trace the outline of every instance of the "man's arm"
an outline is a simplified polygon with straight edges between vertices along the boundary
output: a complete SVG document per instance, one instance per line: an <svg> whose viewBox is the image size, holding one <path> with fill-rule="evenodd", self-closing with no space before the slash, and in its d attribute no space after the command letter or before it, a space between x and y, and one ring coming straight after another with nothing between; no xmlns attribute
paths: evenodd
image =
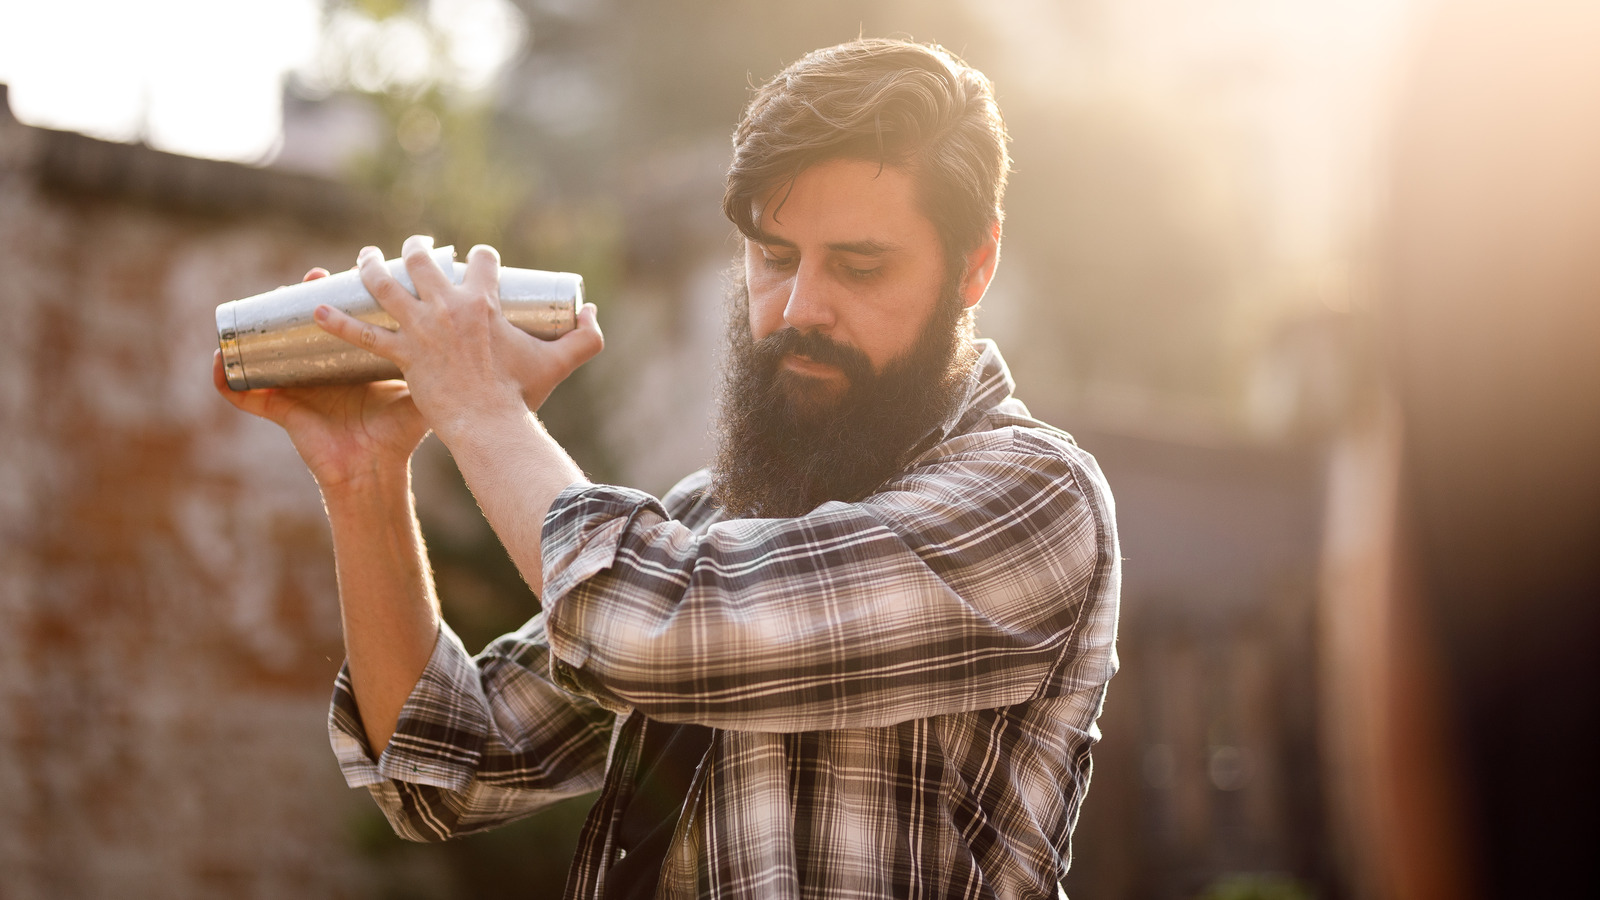
<svg viewBox="0 0 1600 900"><path fill-rule="evenodd" d="M403 702L427 663L439 628L438 607L426 553L414 514L408 455L427 431L401 385L395 382L330 388L233 392L227 387L219 354L215 355L213 376L216 389L234 406L284 426L320 488L332 531L347 656L353 682L362 704L364 729L374 756L381 754L393 731Z"/></svg>
<svg viewBox="0 0 1600 900"><path fill-rule="evenodd" d="M570 485L588 483L581 469L549 434L534 414L524 408L505 411L503 415L477 421L448 438L442 437L487 520L527 582L536 593L543 594L541 532L546 515L559 494Z"/></svg>
<svg viewBox="0 0 1600 900"><path fill-rule="evenodd" d="M1115 668L1114 640L1120 570L1111 498L1091 457L1041 428L1003 428L953 441L860 503L827 503L802 518L730 520L694 532L669 518L657 502L639 492L603 486L572 488L559 499L545 531L547 627L557 683L613 707L630 706L654 718L749 731L811 731L880 727L914 719L1011 705L1052 696L1096 696Z"/></svg>
<svg viewBox="0 0 1600 900"><path fill-rule="evenodd" d="M235 392L228 389L218 353L212 375L218 393L239 409L283 426L319 485L332 529L347 654L347 668L336 682L329 734L349 784L369 788L400 835L416 840L434 840L495 826L553 801L597 788L605 759L611 714L548 684L542 615L473 659L442 622L410 487L409 459L428 428L409 383L394 381L344 386ZM524 404L539 404L555 384L600 348L592 305L580 313L580 333L519 371L543 376L543 381L494 394L516 408L502 419L470 412L454 400L434 400L440 419L475 441L470 449L459 439L452 448L468 466L490 464L489 477L514 477L522 488L552 482L563 487L582 474L547 438ZM498 509L519 503L522 514L542 519L544 499L508 490L486 505ZM351 321L323 312L326 327L368 347L392 332L366 334ZM477 289L494 282L493 254L477 253ZM510 541L523 559L540 555L537 540L529 546ZM419 383L437 384L427 366L407 373ZM535 342L534 355L545 354L544 342ZM506 348L486 347L486 357ZM313 269L308 280L328 273Z"/></svg>
<svg viewBox="0 0 1600 900"><path fill-rule="evenodd" d="M415 515L408 466L395 471L374 471L370 477L322 491L331 527L348 666L353 689L359 699L363 727L374 758L382 754L394 732L402 708L430 659L439 631L439 609L426 551Z"/></svg>
<svg viewBox="0 0 1600 900"><path fill-rule="evenodd" d="M439 628L438 607L423 542L413 511L408 460L428 430L404 383L394 381L329 387L232 391L226 382L219 352L213 361L213 386L232 406L283 426L320 488L332 531L346 646L351 676L362 705L364 730L374 755L381 754L393 731L403 702L428 661ZM305 280L326 276L327 271L313 268Z"/></svg>
<svg viewBox="0 0 1600 900"><path fill-rule="evenodd" d="M412 238L405 250L421 299L390 278L375 248L365 248L358 262L367 287L402 325L394 332L356 320L328 307L318 311L317 321L331 333L399 362L409 381L333 387L232 392L222 378L220 356L214 361L214 383L222 396L242 410L276 422L287 431L321 489L332 529L350 677L372 755L380 756L390 740L404 704L427 665L440 629L438 605L410 491L409 458L432 424L453 451L487 511L494 508L499 520L491 519L535 590L540 588L538 531L551 497L583 475L530 414L558 383L603 346L591 304L583 308L577 332L557 342L542 342L510 327L498 307L498 257L489 248L473 248L466 283L453 286L427 254L432 239ZM313 269L307 280L328 274Z"/></svg>
<svg viewBox="0 0 1600 900"><path fill-rule="evenodd" d="M582 471L545 430L534 413L560 381L604 347L593 304L583 305L574 331L555 341L542 341L516 330L504 317L498 301L498 253L482 244L469 251L466 277L454 285L431 258L432 239L417 235L407 240L402 254L418 294L407 292L388 272L376 248L364 248L358 263L365 286L399 325L392 331L356 319L327 306L317 311L317 323L331 334L395 362L401 368L421 414L450 451L490 523L530 586L538 593L542 587L541 527L552 502L565 487L585 481Z"/></svg>

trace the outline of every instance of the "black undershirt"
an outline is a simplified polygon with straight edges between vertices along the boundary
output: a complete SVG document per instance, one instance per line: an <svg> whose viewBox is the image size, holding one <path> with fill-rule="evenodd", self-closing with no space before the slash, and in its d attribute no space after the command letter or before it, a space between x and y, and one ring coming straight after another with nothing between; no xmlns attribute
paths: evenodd
<svg viewBox="0 0 1600 900"><path fill-rule="evenodd" d="M646 900L654 896L668 846L687 799L693 775L711 743L712 730L706 726L646 720L635 790L622 812L618 828L617 845L619 850L605 876L605 900Z"/></svg>

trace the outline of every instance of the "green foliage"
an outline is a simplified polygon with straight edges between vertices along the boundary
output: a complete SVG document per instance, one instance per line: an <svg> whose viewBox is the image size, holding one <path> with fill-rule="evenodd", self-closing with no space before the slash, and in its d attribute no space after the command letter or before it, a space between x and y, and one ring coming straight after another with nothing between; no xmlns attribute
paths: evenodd
<svg viewBox="0 0 1600 900"><path fill-rule="evenodd" d="M470 236L473 243L505 244L507 225L530 193L529 172L492 153L490 134L491 121L487 107L463 107L448 103L442 90L430 88L417 98L383 93L372 97L383 117L388 137L374 153L350 161L351 180L382 193L390 201L396 232L426 231L438 235Z"/></svg>
<svg viewBox="0 0 1600 900"><path fill-rule="evenodd" d="M432 233L440 244L454 243L462 255L473 243L497 246L506 265L583 273L590 298L607 297L619 281L620 229L609 197L546 190L564 178L552 176L551 144L538 135L523 135L497 114L491 94L464 91L453 80L449 41L425 14L426 6L413 0L337 0L324 10L328 35L343 41L323 77L344 92L365 98L383 123L377 147L346 162L348 180L386 199L388 234L374 236L374 242L393 248L411 233ZM599 438L596 419L583 413L597 405L592 378L580 372L541 410L552 431L587 470L604 479L613 470ZM421 51L427 55L403 69L362 64L399 53ZM398 33L424 38L399 47L387 45ZM407 27L403 32L373 27L373 22Z"/></svg>
<svg viewBox="0 0 1600 900"><path fill-rule="evenodd" d="M336 0L329 7L348 6L377 21L381 21L404 14L415 5L410 0Z"/></svg>
<svg viewBox="0 0 1600 900"><path fill-rule="evenodd" d="M325 10L330 39L340 44L328 54L330 71L322 73L342 90L365 98L382 122L382 136L374 150L346 162L349 180L389 199L396 234L424 230L443 235L471 235L473 242L502 243L506 224L530 196L532 172L495 150L493 112L489 96L467 94L452 83L451 43L410 0L338 0ZM408 64L383 66L373 61L405 55ZM376 27L385 23L406 25L404 29ZM363 16L371 22L363 27L353 16Z"/></svg>

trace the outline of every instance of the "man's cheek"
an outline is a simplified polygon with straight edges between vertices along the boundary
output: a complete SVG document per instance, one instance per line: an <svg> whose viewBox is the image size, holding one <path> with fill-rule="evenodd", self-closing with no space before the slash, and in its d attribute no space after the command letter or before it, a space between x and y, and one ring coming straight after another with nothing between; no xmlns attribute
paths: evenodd
<svg viewBox="0 0 1600 900"><path fill-rule="evenodd" d="M779 306L775 312L771 304L764 302L753 290L749 305L749 326L753 341L759 341L777 331L783 325L782 310Z"/></svg>

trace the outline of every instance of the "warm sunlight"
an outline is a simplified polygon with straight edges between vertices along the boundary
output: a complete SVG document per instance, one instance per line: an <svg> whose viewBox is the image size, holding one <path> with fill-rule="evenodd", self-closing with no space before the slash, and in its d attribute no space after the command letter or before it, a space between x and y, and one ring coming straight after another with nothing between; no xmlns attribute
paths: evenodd
<svg viewBox="0 0 1600 900"><path fill-rule="evenodd" d="M336 9L322 0L284 0L268 3L233 0L148 0L136 4L109 0L60 0L52 3L0 0L0 83L8 84L12 111L24 123L122 141L140 141L175 153L259 163L271 160L281 142L284 79L294 74L315 89L320 81L346 76L358 88L376 91L434 76L468 91L485 87L517 50L523 38L521 16L507 0L447 0L431 3L425 18L449 40L441 59L449 72L426 72L432 58L423 23L404 13L379 22L342 6ZM333 10L324 28L324 7Z"/></svg>

